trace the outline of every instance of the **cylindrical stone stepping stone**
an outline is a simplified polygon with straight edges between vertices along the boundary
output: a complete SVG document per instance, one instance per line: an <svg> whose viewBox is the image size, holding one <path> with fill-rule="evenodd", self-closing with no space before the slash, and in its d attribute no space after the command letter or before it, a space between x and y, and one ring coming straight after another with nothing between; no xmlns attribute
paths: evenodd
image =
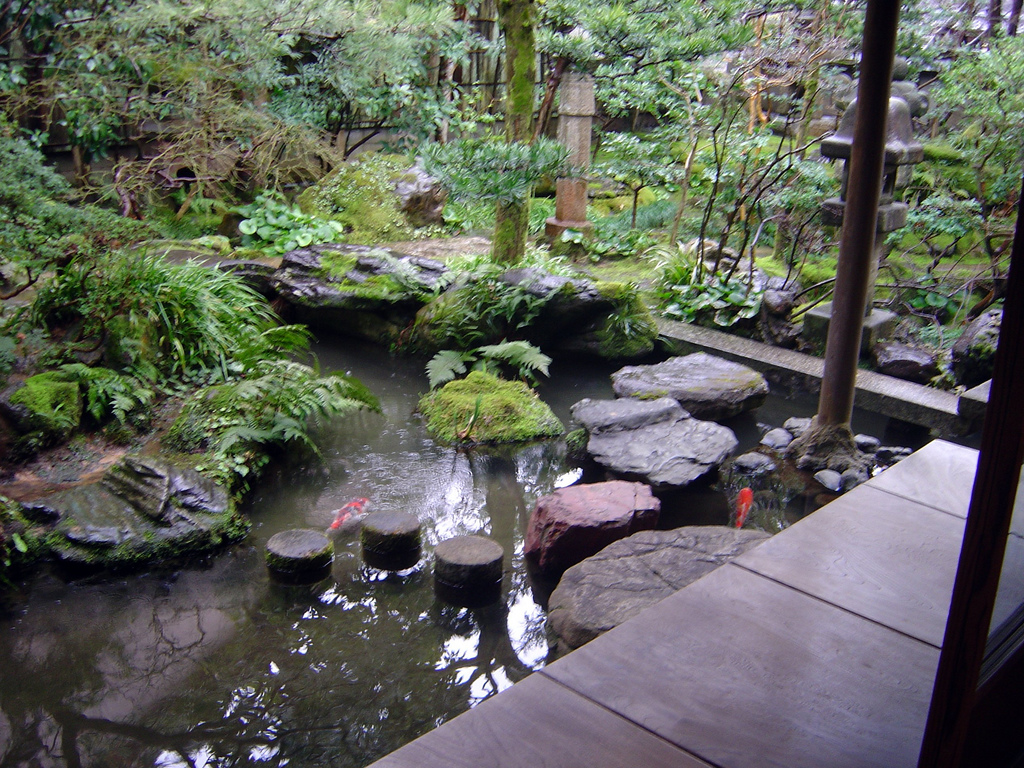
<svg viewBox="0 0 1024 768"><path fill-rule="evenodd" d="M418 519L410 514L399 512L376 512L364 517L361 532L361 540L363 560L365 564L378 569L393 571L405 570L416 565L421 556L421 527Z"/></svg>
<svg viewBox="0 0 1024 768"><path fill-rule="evenodd" d="M328 575L334 558L334 546L330 539L320 532L306 529L295 529L274 534L266 544L266 563L269 570L274 577L286 583L294 584L318 581Z"/></svg>
<svg viewBox="0 0 1024 768"><path fill-rule="evenodd" d="M443 541L435 548L434 579L435 594L443 601L463 607L480 607L495 602L500 597L503 568L504 549L496 542L483 536L465 535Z"/></svg>

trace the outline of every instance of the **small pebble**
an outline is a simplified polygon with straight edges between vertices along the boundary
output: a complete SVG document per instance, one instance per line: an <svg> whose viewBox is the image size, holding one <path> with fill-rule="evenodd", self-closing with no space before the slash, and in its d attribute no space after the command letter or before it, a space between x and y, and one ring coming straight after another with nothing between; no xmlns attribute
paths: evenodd
<svg viewBox="0 0 1024 768"><path fill-rule="evenodd" d="M866 471L854 469L848 469L841 474L841 488L843 492L848 491L869 479Z"/></svg>
<svg viewBox="0 0 1024 768"><path fill-rule="evenodd" d="M767 456L758 452L748 452L735 458L732 466L734 471L744 475L753 475L757 476L769 473L774 472L776 468L776 464Z"/></svg>
<svg viewBox="0 0 1024 768"><path fill-rule="evenodd" d="M781 451L788 447L794 438L794 435L786 429L782 428L775 428L767 432L761 439L760 444L774 450Z"/></svg>
<svg viewBox="0 0 1024 768"><path fill-rule="evenodd" d="M839 492L843 489L842 480L842 475L834 470L824 469L817 472L813 475L813 479L829 490L835 492Z"/></svg>
<svg viewBox="0 0 1024 768"><path fill-rule="evenodd" d="M857 448L862 452L872 454L876 452L880 446L880 441L878 438L864 434L858 434L853 437Z"/></svg>
<svg viewBox="0 0 1024 768"><path fill-rule="evenodd" d="M783 428L792 434L795 438L799 438L810 427L811 417L792 417L784 421Z"/></svg>

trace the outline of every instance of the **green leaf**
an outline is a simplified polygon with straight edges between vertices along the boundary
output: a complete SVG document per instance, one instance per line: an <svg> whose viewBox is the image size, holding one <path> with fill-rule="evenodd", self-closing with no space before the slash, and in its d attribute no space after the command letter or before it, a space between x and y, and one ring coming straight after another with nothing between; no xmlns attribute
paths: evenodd
<svg viewBox="0 0 1024 768"><path fill-rule="evenodd" d="M19 552L23 553L27 553L28 549L27 545L20 535L16 532L12 532L11 537L15 547Z"/></svg>

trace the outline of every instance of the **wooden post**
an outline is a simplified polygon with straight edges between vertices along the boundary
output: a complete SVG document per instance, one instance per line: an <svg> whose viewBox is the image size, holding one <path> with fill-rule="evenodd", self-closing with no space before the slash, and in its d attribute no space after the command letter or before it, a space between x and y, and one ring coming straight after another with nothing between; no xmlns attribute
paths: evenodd
<svg viewBox="0 0 1024 768"><path fill-rule="evenodd" d="M569 150L569 161L576 169L586 169L590 164L592 123L596 108L593 77L588 74L568 72L563 75L560 91L558 131L558 141ZM568 229L587 231L593 226L586 220L587 196L587 180L578 178L559 178L556 183L556 215L546 221L546 236L552 241Z"/></svg>
<svg viewBox="0 0 1024 768"><path fill-rule="evenodd" d="M1024 196L1019 207L992 384L985 418L978 464L935 684L918 768L951 768L962 765L962 753L968 732L1002 566L1024 452L1024 401L1019 394L1024 383L1024 356L1020 350L1024 332Z"/></svg>
<svg viewBox="0 0 1024 768"><path fill-rule="evenodd" d="M870 286L877 215L881 190L889 95L900 4L889 0L869 0L866 12L857 100L858 105L849 168L848 192L840 241L840 249L831 319L826 344L824 371L818 406L817 426L822 427L848 425L851 419L866 300Z"/></svg>

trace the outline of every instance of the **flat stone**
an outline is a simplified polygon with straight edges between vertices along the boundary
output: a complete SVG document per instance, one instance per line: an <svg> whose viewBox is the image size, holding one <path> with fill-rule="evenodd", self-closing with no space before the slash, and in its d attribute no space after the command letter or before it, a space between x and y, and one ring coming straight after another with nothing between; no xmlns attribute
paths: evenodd
<svg viewBox="0 0 1024 768"><path fill-rule="evenodd" d="M612 374L613 389L618 396L645 399L669 397L677 401L684 409L697 418L712 419L727 418L758 407L763 403L768 393L768 384L761 374L744 365L703 353L679 356L654 365L627 366Z"/></svg>
<svg viewBox="0 0 1024 768"><path fill-rule="evenodd" d="M320 532L306 529L295 529L277 533L269 539L266 545L266 562L269 570L293 578L307 573L314 579L321 577L333 561L334 547L329 538Z"/></svg>
<svg viewBox="0 0 1024 768"><path fill-rule="evenodd" d="M690 526L667 531L643 531L611 544L600 552L567 570L549 600L548 622L564 648L576 648L636 615L640 612L769 538L767 533L749 529L738 530L723 526Z"/></svg>
<svg viewBox="0 0 1024 768"><path fill-rule="evenodd" d="M646 401L621 398L616 400L583 400L573 406L572 413L588 432L587 451L591 458L614 476L623 479L641 481L660 489L685 487L714 473L736 448L738 441L731 430L716 423L693 418L669 398Z"/></svg>
<svg viewBox="0 0 1024 768"><path fill-rule="evenodd" d="M562 488L538 500L531 516L525 539L525 555L544 573L559 574L569 567L597 553L607 545L641 530L654 528L658 520L661 502L654 497L649 486L636 482L611 481Z"/></svg>

